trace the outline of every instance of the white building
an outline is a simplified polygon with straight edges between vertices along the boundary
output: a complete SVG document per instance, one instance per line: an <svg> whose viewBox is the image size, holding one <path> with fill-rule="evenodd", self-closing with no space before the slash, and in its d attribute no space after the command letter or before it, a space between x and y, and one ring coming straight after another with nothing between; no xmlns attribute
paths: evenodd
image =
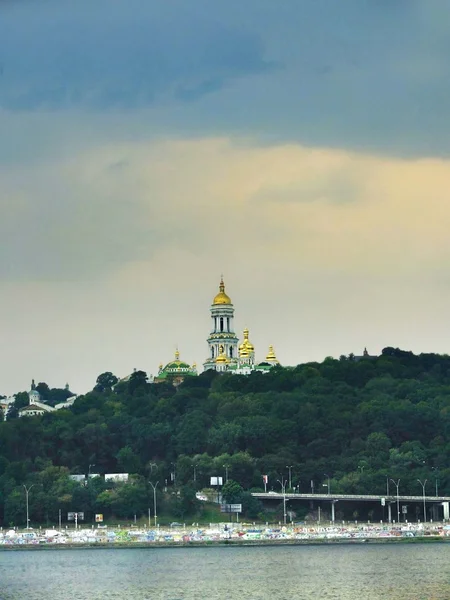
<svg viewBox="0 0 450 600"><path fill-rule="evenodd" d="M208 346L208 357L203 364L205 370L215 370L219 372L224 372L228 371L235 374L247 375L254 371L266 372L279 363L276 357L273 346L269 346L269 351L263 361L256 363L254 346L249 339L249 331L246 327L243 332L243 340L240 345L234 330L234 307L229 296L225 293L225 285L222 277L219 286L219 292L214 298L210 309L212 322L211 331L207 340Z"/></svg>

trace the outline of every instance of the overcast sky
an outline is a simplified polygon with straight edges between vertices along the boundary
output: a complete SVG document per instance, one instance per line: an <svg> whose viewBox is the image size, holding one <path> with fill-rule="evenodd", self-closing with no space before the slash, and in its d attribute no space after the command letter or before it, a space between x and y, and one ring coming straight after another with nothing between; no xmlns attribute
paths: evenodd
<svg viewBox="0 0 450 600"><path fill-rule="evenodd" d="M124 377L136 367L154 375L160 362L168 363L178 345L183 360L201 364L207 355L206 338L210 329L209 308L222 274L235 307L238 333L247 325L260 360L272 343L282 364L290 365L364 350L377 354L387 345L420 352L449 352L449 326L450 282L450 5L448 0L185 0L5 0L0 3L0 394L28 389L32 378L58 388L68 382L75 393L91 390L99 373L107 370Z"/></svg>

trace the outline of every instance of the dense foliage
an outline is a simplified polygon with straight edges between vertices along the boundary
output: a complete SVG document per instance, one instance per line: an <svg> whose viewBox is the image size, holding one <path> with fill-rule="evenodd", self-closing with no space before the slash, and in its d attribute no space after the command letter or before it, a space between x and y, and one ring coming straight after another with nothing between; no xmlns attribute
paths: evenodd
<svg viewBox="0 0 450 600"><path fill-rule="evenodd" d="M24 521L23 484L35 486L29 502L34 519L55 519L59 509L98 512L131 518L135 514L145 514L153 493L149 480L156 484L162 508L182 517L196 509L195 490L209 486L211 476L230 477L242 490L263 489L262 475L269 475L268 489L280 490L280 481L289 480L289 466L292 486L309 493L312 481L316 491L329 484L335 492L385 493L386 478L401 479L401 493L422 494L418 480L428 480L428 492L450 495L450 357L431 354L418 355L387 347L380 357L356 360L351 356L300 365L294 368L275 367L269 374L254 373L250 376L220 375L210 372L188 379L176 389L170 383L148 384L145 373L139 370L126 382L120 382L110 373L100 375L93 391L77 399L72 407L37 417L17 418L13 409L7 421L0 423L0 519L5 523ZM127 472L135 475L130 485L109 487L100 478L83 487L67 478L67 473L86 473L90 470L101 473ZM173 493L163 497L164 487ZM248 511L257 511L250 501Z"/></svg>

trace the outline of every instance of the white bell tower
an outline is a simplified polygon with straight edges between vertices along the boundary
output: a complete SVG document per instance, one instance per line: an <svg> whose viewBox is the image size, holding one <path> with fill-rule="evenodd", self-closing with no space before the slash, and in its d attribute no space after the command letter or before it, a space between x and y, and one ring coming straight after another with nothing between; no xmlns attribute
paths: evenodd
<svg viewBox="0 0 450 600"><path fill-rule="evenodd" d="M222 278L219 285L219 292L214 298L210 309L212 322L211 331L207 340L208 346L208 356L203 365L205 370L211 369L224 371L223 359L226 358L227 366L237 364L238 358L238 339L234 331L234 308L230 298L225 291L225 286ZM220 370L217 366L217 360L220 356Z"/></svg>

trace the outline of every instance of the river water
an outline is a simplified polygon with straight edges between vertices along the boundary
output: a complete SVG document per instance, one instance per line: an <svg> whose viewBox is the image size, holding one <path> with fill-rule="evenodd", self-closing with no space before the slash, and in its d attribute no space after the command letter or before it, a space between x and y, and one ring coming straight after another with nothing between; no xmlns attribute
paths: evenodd
<svg viewBox="0 0 450 600"><path fill-rule="evenodd" d="M121 549L33 550L0 552L0 600L7 600L220 600L295 600L299 599L346 600L450 600L450 544L427 544L363 545L173 548Z"/></svg>

